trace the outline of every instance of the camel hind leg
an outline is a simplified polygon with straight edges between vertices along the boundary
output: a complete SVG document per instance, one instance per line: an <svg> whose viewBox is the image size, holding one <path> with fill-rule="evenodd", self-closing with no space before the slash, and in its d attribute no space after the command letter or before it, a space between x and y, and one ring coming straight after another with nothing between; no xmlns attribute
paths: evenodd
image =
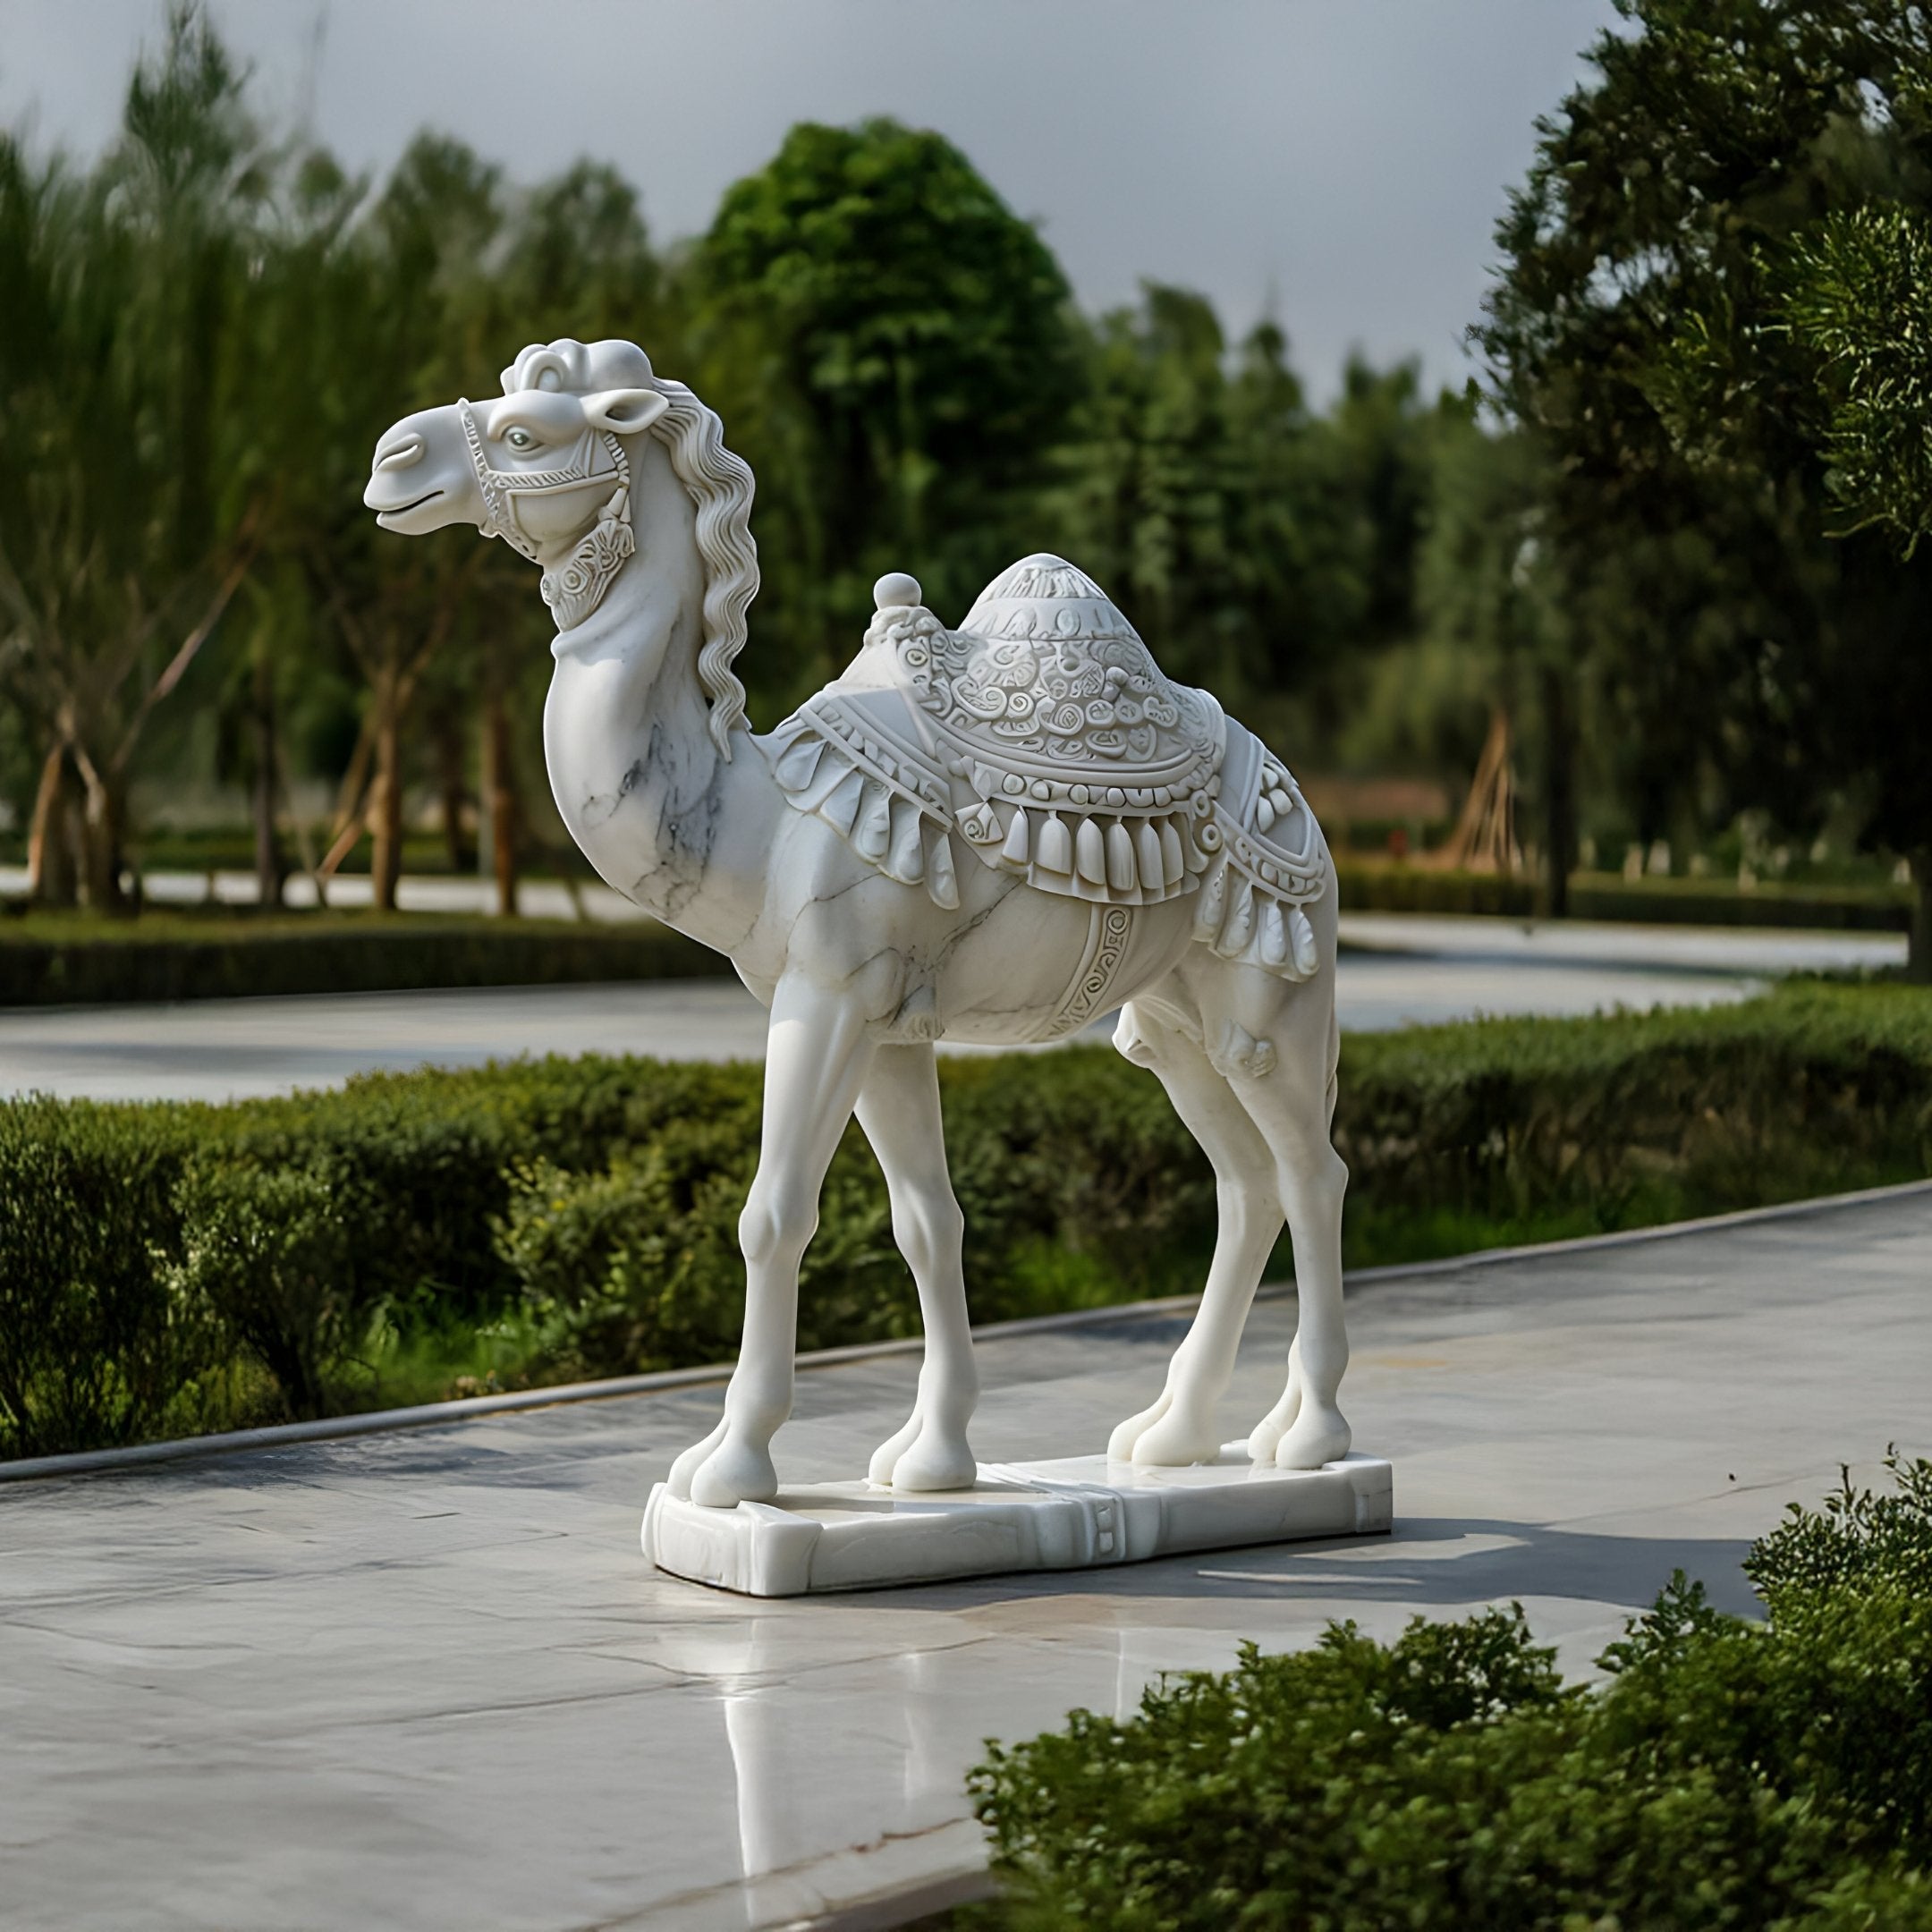
<svg viewBox="0 0 1932 1932"><path fill-rule="evenodd" d="M1179 1116L1207 1154L1216 1174L1218 1218L1216 1241L1199 1311L1171 1361L1164 1390L1154 1404L1117 1426L1109 1442L1108 1459L1156 1467L1216 1462L1221 1448L1215 1411L1233 1371L1241 1333L1282 1221L1274 1154L1222 1074L1212 1065L1200 1045L1151 1002L1123 1009L1114 1045L1127 1057L1159 1076Z"/></svg>
<svg viewBox="0 0 1932 1932"><path fill-rule="evenodd" d="M1203 949L1178 968L1172 981L1129 1010L1122 1030L1145 1040L1145 1051L1122 1049L1161 1074L1179 1113L1215 1165L1222 1210L1221 1233L1200 1313L1176 1355L1162 1400L1117 1429L1111 1453L1147 1464L1208 1460L1212 1418L1200 1412L1225 1386L1251 1298L1284 1216L1294 1250L1300 1320L1283 1398L1250 1435L1250 1454L1284 1468L1311 1469L1346 1454L1352 1435L1337 1400L1348 1353L1342 1301L1341 1217L1348 1170L1330 1143L1337 1045L1331 964L1302 984L1220 960ZM1190 1393L1184 1425L1165 1430L1166 1418Z"/></svg>
<svg viewBox="0 0 1932 1932"><path fill-rule="evenodd" d="M1219 1039L1232 1091L1270 1148L1293 1250L1298 1306L1298 1332L1291 1349L1284 1395L1250 1436L1250 1454L1285 1469L1315 1469L1346 1455L1352 1436L1337 1399L1349 1353L1343 1310L1341 1235L1348 1170L1331 1141L1339 1040L1334 1004L1332 966L1304 984L1275 980L1250 967L1223 968L1226 981L1204 990L1203 1016L1210 1043ZM1249 1050L1265 1040L1272 1055Z"/></svg>

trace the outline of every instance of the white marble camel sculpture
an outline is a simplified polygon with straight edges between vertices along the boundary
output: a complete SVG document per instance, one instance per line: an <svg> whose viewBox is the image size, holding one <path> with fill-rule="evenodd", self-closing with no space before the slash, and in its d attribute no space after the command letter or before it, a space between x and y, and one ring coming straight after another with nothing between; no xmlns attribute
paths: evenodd
<svg viewBox="0 0 1932 1932"><path fill-rule="evenodd" d="M1285 1215L1294 1254L1301 1316L1283 1396L1248 1439L1254 1459L1308 1470L1343 1456L1351 1440L1336 1396L1346 1361L1339 1232L1347 1170L1329 1141L1337 1059L1335 872L1321 835L1286 769L1206 694L1170 684L1118 610L1076 568L1043 555L1005 572L955 632L936 623L910 576L881 580L877 612L852 667L767 738L750 733L733 665L758 584L750 470L724 446L718 417L626 341L530 346L502 376L503 397L410 414L380 436L365 498L385 529L411 536L467 522L538 563L558 628L543 734L555 800L575 840L610 886L668 924L725 954L770 1013L760 1160L739 1228L748 1276L742 1346L717 1428L675 1462L672 1492L721 1509L776 1494L770 1442L792 1408L798 1272L832 1154L854 1110L886 1176L895 1239L917 1280L926 1350L912 1416L871 1458L870 1479L900 1492L958 1489L976 1479L967 1431L978 1393L962 1268L962 1219L948 1179L933 1042L1029 1043L1067 1033L1118 1004L1117 1048L1157 1073L1216 1174L1220 1229L1200 1307L1155 1403L1114 1428L1108 1455L1146 1467L1216 1461L1216 1417L1252 1296Z"/></svg>

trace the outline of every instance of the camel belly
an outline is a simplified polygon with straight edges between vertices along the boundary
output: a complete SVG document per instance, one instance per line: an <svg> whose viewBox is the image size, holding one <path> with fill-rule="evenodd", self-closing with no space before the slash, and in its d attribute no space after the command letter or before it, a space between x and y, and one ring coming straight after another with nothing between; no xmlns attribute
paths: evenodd
<svg viewBox="0 0 1932 1932"><path fill-rule="evenodd" d="M1191 935L1190 910L1184 902L1133 908L1085 904L1022 888L1009 895L984 925L967 934L936 970L919 976L885 1030L887 1038L942 1039L966 1044L1017 1045L1066 1038L1167 975L1188 946Z"/></svg>

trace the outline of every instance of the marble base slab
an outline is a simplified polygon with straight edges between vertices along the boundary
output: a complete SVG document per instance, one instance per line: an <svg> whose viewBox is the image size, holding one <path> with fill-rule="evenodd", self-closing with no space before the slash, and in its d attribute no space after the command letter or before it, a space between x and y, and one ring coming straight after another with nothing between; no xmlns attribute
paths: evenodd
<svg viewBox="0 0 1932 1932"><path fill-rule="evenodd" d="M1250 1464L1242 1444L1231 1444L1216 1465L1141 1470L1097 1456L982 1466L973 1489L901 1498L860 1480L801 1486L769 1504L741 1503L732 1511L707 1509L673 1496L662 1482L652 1490L641 1524L643 1554L658 1568L689 1580L755 1597L785 1597L1011 1572L1105 1567L1180 1552L1388 1531L1393 1521L1393 1470L1386 1460L1354 1454L1310 1472Z"/></svg>

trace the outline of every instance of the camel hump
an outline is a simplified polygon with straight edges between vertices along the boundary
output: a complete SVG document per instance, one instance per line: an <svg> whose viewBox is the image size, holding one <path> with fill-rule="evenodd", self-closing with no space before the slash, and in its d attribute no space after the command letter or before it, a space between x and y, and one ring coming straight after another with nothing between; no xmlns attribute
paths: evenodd
<svg viewBox="0 0 1932 1932"><path fill-rule="evenodd" d="M943 730L976 756L1009 752L1027 777L1072 784L1098 776L1101 789L1171 790L1183 794L1208 780L1218 749L1218 710L1200 695L1170 682L1123 611L1086 572L1061 557L1041 552L1015 562L981 592L958 630L936 639L931 674L922 681L921 701Z"/></svg>
<svg viewBox="0 0 1932 1932"><path fill-rule="evenodd" d="M1102 642L1131 642L1152 667L1152 659L1133 627L1104 590L1080 568L1052 554L1036 553L1012 564L982 590L959 630L965 632L1002 639L1030 639L1047 645L1057 639L1077 639Z"/></svg>
<svg viewBox="0 0 1932 1932"><path fill-rule="evenodd" d="M1326 852L1289 775L1205 692L1170 682L1123 614L1084 571L1044 552L1018 561L986 588L958 630L948 630L925 605L916 578L891 572L874 586L877 612L858 659L761 743L792 805L825 819L875 868L950 909L960 904L957 838L983 866L1020 875L1035 889L1119 909L1199 894L1199 934L1220 953L1293 979L1313 971L1314 936L1300 907L1322 891Z"/></svg>

